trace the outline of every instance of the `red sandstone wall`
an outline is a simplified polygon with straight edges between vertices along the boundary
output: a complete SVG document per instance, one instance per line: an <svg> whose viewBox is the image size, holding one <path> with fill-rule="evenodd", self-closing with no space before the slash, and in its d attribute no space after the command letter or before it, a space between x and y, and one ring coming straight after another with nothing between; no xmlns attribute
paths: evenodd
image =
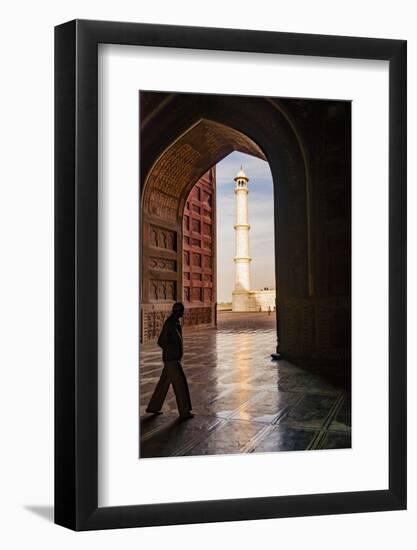
<svg viewBox="0 0 417 550"><path fill-rule="evenodd" d="M198 181L189 194L185 205L183 221L183 268L184 302L186 309L184 322L185 326L206 324L215 324L216 316L216 195L215 191L216 175L214 166Z"/></svg>

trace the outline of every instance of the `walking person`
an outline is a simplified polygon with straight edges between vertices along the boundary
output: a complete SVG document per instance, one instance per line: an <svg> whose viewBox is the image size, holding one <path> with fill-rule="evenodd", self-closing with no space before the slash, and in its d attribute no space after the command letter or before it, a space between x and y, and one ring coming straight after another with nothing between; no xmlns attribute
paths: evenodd
<svg viewBox="0 0 417 550"><path fill-rule="evenodd" d="M146 412L153 414L161 414L161 409L167 394L170 384L172 384L176 399L179 413L181 419L188 419L194 416L191 411L192 407L189 389L185 374L182 367L181 362L183 354L183 347L182 328L180 323L180 319L184 313L184 305L178 301L173 306L171 315L166 320L164 324L160 335L158 339L158 344L162 349L162 356L164 367L159 380L147 407Z"/></svg>

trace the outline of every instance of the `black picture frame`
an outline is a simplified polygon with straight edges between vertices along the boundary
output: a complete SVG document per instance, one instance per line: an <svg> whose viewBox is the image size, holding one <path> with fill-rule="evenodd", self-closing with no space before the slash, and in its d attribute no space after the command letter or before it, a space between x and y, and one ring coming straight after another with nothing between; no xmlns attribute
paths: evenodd
<svg viewBox="0 0 417 550"><path fill-rule="evenodd" d="M205 28L97 21L74 20L55 27L55 523L76 530L86 530L348 513L406 509L406 111L406 41L212 28ZM389 425L389 488L385 490L236 499L110 507L98 507L98 314L98 55L98 44L118 44L377 60L387 60L389 64Z"/></svg>

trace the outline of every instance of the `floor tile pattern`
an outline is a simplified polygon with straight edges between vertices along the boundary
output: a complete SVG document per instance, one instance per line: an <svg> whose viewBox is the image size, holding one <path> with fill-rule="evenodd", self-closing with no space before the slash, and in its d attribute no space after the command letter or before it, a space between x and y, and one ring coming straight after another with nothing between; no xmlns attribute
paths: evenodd
<svg viewBox="0 0 417 550"><path fill-rule="evenodd" d="M161 351L155 343L142 346L140 357L140 458L192 455L206 455L344 448L351 447L350 395L317 374L284 361L271 361L270 355L276 348L275 316L262 313L245 314L219 313L218 329L195 329L184 333L184 352L183 367L189 383L195 418L179 422L175 398L171 387L163 408L163 415L146 415L145 409L162 369Z"/></svg>

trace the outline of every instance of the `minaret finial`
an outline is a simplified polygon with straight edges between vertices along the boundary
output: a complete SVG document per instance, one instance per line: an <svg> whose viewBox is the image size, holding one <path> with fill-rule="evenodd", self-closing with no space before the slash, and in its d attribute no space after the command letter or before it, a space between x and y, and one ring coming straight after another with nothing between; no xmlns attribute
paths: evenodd
<svg viewBox="0 0 417 550"><path fill-rule="evenodd" d="M236 181L244 179L247 183L249 180L249 179L246 175L243 169L242 163L239 171L236 175L234 179Z"/></svg>

